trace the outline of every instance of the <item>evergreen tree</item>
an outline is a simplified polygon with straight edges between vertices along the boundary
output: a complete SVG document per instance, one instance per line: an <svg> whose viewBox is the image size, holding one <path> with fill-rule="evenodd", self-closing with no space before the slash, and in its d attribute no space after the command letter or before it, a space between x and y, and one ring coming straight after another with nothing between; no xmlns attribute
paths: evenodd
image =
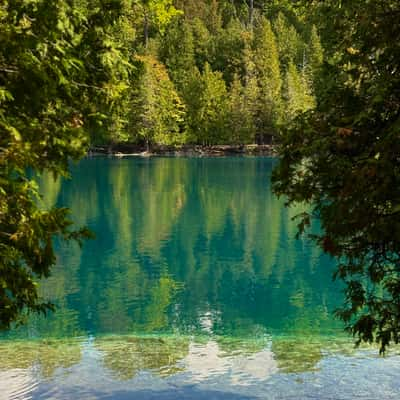
<svg viewBox="0 0 400 400"><path fill-rule="evenodd" d="M274 133L276 124L279 119L281 103L281 89L282 83L280 71L279 54L275 36L272 30L270 22L262 16L255 28L253 46L254 60L255 68L257 75L259 89L258 106L256 121L257 131L259 138L262 142L268 138L270 140Z"/></svg>
<svg viewBox="0 0 400 400"><path fill-rule="evenodd" d="M219 5L218 0L210 0L210 2L207 8L207 13L205 22L210 32L214 35L219 33L219 32L222 28L222 17L219 9Z"/></svg>
<svg viewBox="0 0 400 400"><path fill-rule="evenodd" d="M214 45L213 47L214 38L212 37L205 24L202 20L196 17L191 22L192 32L193 36L194 50L195 63L198 69L200 69L211 59L211 55L210 55L213 51Z"/></svg>
<svg viewBox="0 0 400 400"><path fill-rule="evenodd" d="M205 145L224 143L226 139L227 131L227 113L228 109L226 85L220 72L213 72L207 62L202 73L192 74L193 77L188 87L187 95L188 119L191 137L195 142Z"/></svg>
<svg viewBox="0 0 400 400"><path fill-rule="evenodd" d="M213 69L223 72L224 79L227 84L231 83L235 73L243 74L243 66L242 62L243 58L243 52L245 45L245 35L243 35L243 28L238 20L232 20L225 29L221 30L215 37L215 52L212 62Z"/></svg>
<svg viewBox="0 0 400 400"><path fill-rule="evenodd" d="M180 91L183 87L188 78L188 75L195 65L193 36L190 24L182 18L178 18L175 23L169 25L161 41L161 45L159 50L160 58L166 66L173 81Z"/></svg>
<svg viewBox="0 0 400 400"><path fill-rule="evenodd" d="M278 48L280 61L282 70L286 71L290 62L292 62L296 64L300 64L303 56L303 45L301 41L300 37L295 27L291 25L283 13L279 12L273 24L274 31L276 35L277 46Z"/></svg>
<svg viewBox="0 0 400 400"><path fill-rule="evenodd" d="M309 63L314 73L318 71L321 67L323 62L323 50L320 38L317 29L315 25L313 25L311 31L310 39L308 47L308 57Z"/></svg>
<svg viewBox="0 0 400 400"><path fill-rule="evenodd" d="M244 144L251 143L254 138L255 129L253 120L254 120L250 107L247 101L245 88L243 87L237 74L235 74L229 93L229 135L227 139L229 143L240 144Z"/></svg>
<svg viewBox="0 0 400 400"><path fill-rule="evenodd" d="M399 207L400 203L399 134L400 88L400 27L398 20L400 13L400 2L391 0L357 1L341 2L341 8L336 0L313 1L317 19L330 22L322 25L329 61L322 68L324 88L320 95L317 109L298 118L282 136L281 161L274 175L274 186L277 193L285 195L289 203L309 203L313 211L303 214L299 225L302 230L309 225L312 217L317 216L323 229L314 238L324 251L336 258L338 262L335 276L344 282L345 303L337 314L348 324L349 331L361 341L380 343L382 352L390 344L400 342L400 230Z"/></svg>
<svg viewBox="0 0 400 400"><path fill-rule="evenodd" d="M87 229L74 230L66 209L62 208L41 209L37 186L27 171L40 172L47 171L54 175L68 175L68 166L71 159L78 159L85 154L89 129L93 126L99 126L100 117L107 121L113 120L112 110L108 110L108 115L103 114L107 106L120 99L130 75L131 67L125 47L116 46L115 32L120 29L121 14L131 6L127 1L104 2L79 0L73 1L23 0L1 3L0 11L0 159L0 328L7 328L25 312L44 312L52 306L38 296L37 279L48 276L56 260L52 244L55 238L79 240L88 235Z"/></svg>
<svg viewBox="0 0 400 400"><path fill-rule="evenodd" d="M306 74L300 72L292 62L289 62L285 83L286 99L287 103L286 104L285 120L288 124L292 120L299 114L307 111L315 107L315 100L311 92L308 82Z"/></svg>
<svg viewBox="0 0 400 400"><path fill-rule="evenodd" d="M145 142L148 150L152 144L179 144L185 141L182 130L184 118L184 107L172 83L164 66L151 56L138 56L137 59L140 62L142 70L140 74L137 91L139 93L133 103L133 112L135 116L135 122L133 127L137 136Z"/></svg>
<svg viewBox="0 0 400 400"><path fill-rule="evenodd" d="M251 43L246 43L246 45L243 54L244 73L243 80L244 84L243 91L243 99L247 112L249 112L252 117L252 129L251 142L255 143L254 142L256 138L257 128L257 120L259 113L259 101L260 89L258 83L258 78L256 66L254 62L254 56L252 50L250 46Z"/></svg>
<svg viewBox="0 0 400 400"><path fill-rule="evenodd" d="M321 77L321 69L323 62L324 57L323 50L320 38L318 34L317 29L315 25L313 25L311 31L309 42L306 53L307 55L306 65L302 65L305 70L309 84L313 91L314 95L316 95L318 90L323 83L320 81Z"/></svg>
<svg viewBox="0 0 400 400"><path fill-rule="evenodd" d="M179 10L183 10L185 17L190 20L197 18L201 19L202 21L206 21L208 16L208 2L195 0L176 0L175 2L176 6Z"/></svg>

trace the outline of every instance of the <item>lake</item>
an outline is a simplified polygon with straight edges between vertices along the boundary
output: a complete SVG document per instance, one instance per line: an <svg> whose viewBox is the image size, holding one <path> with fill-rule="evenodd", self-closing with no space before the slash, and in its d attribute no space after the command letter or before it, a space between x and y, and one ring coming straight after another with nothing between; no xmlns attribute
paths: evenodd
<svg viewBox="0 0 400 400"><path fill-rule="evenodd" d="M341 286L331 279L336 264L305 238L295 240L296 222L291 219L303 208L284 208L284 199L277 199L271 192L270 175L276 160L269 158L161 158L86 159L71 167L73 179L69 181L54 180L46 174L40 178L44 206L69 206L77 225L87 225L96 235L96 239L86 242L83 247L56 242L58 262L51 277L40 284L41 295L57 304L57 311L45 318L32 315L27 324L2 336L0 343L0 399L329 399L400 399L400 357L397 348L383 359L375 347L354 348L341 323L333 318L333 312L342 302Z"/></svg>

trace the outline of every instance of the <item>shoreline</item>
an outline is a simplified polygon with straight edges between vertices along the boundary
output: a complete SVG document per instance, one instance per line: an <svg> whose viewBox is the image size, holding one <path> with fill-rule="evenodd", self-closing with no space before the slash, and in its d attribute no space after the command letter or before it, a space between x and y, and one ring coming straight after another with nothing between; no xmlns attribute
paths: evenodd
<svg viewBox="0 0 400 400"><path fill-rule="evenodd" d="M128 157L141 157L164 156L212 157L235 156L277 156L276 146L269 144L257 145L259 144L241 145L213 145L207 146L199 145L165 146L152 146L149 151L143 146L138 145L121 144L112 146L91 146L86 154L90 157L95 156Z"/></svg>

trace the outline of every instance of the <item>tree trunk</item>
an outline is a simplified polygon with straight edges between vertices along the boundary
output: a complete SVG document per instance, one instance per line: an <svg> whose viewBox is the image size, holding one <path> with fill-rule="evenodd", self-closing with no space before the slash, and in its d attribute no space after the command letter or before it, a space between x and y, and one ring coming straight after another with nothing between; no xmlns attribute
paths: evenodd
<svg viewBox="0 0 400 400"><path fill-rule="evenodd" d="M148 44L149 30L149 24L147 11L145 11L144 16L144 45L146 49Z"/></svg>
<svg viewBox="0 0 400 400"><path fill-rule="evenodd" d="M249 15L249 22L250 28L252 31L253 27L254 11L254 0L250 0L250 4L249 8L250 6Z"/></svg>

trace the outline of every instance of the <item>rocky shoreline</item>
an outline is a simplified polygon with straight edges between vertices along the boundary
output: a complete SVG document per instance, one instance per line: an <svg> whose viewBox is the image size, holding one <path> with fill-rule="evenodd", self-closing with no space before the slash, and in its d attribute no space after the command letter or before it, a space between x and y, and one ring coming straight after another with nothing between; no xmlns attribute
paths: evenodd
<svg viewBox="0 0 400 400"><path fill-rule="evenodd" d="M122 145L104 146L94 146L89 149L88 156L105 156L103 155L118 157L136 156L140 157L161 156L180 156L203 157L234 156L273 156L277 154L275 145L267 144L260 145L256 144L246 145L214 145L210 146L194 145L172 146L152 146L149 150L142 146L137 145L121 144Z"/></svg>

